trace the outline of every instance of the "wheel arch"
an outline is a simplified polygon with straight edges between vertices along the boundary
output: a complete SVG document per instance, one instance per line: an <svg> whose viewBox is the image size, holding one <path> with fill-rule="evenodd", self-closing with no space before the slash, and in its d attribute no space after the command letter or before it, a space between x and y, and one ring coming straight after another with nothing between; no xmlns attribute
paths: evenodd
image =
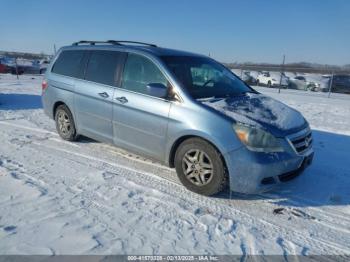
<svg viewBox="0 0 350 262"><path fill-rule="evenodd" d="M176 140L172 145L169 153L168 162L169 167L174 168L175 166L175 155L177 150L182 143L187 140L193 138L197 138L201 139L205 141L214 147L219 153L224 165L224 169L227 171L228 170L227 167L226 161L223 153L218 146L216 146L214 142L203 136L197 135L184 135L180 137L176 139Z"/></svg>
<svg viewBox="0 0 350 262"><path fill-rule="evenodd" d="M71 110L67 104L62 101L56 101L53 106L52 115L54 120L55 118L55 116L57 108L61 105L63 105L67 106L70 111L71 111Z"/></svg>

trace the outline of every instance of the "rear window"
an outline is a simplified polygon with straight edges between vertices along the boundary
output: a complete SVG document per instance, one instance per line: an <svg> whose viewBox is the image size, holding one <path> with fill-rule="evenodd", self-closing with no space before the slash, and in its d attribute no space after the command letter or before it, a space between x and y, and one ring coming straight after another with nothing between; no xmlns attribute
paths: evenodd
<svg viewBox="0 0 350 262"><path fill-rule="evenodd" d="M81 71L80 69L82 60L83 60L84 55L84 51L82 50L68 50L61 52L61 53L57 59L53 67L52 72L54 73L72 77L79 77Z"/></svg>
<svg viewBox="0 0 350 262"><path fill-rule="evenodd" d="M85 75L85 79L91 81L103 84L114 86L116 85L116 71L118 63L121 53L116 51L104 51L92 51L88 64Z"/></svg>

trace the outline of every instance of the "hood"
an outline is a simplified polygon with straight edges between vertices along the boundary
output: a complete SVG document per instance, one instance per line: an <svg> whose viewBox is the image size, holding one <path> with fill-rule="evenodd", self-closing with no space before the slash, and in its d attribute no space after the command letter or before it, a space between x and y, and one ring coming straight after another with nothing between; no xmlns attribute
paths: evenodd
<svg viewBox="0 0 350 262"><path fill-rule="evenodd" d="M303 117L299 112L272 98L260 94L250 93L246 93L246 94L223 99L218 99L214 98L206 100L201 100L200 102L222 113L236 121L242 123L252 126L254 126L265 129L277 137L283 137L291 133L298 131L302 128L306 127L307 123Z"/></svg>

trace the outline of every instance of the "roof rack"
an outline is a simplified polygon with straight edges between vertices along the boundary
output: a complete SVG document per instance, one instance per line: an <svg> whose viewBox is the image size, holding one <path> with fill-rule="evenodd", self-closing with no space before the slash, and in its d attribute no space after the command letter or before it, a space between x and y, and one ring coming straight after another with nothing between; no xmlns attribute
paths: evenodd
<svg viewBox="0 0 350 262"><path fill-rule="evenodd" d="M99 44L108 44L119 45L123 45L124 43L129 44L127 43L133 44L148 45L146 46L158 47L154 44L151 44L142 42L134 41L129 41L119 40L121 41L115 40L99 41L95 41L81 40L83 41L76 42L72 44L72 45L76 46L80 44L88 44L92 45Z"/></svg>
<svg viewBox="0 0 350 262"><path fill-rule="evenodd" d="M99 44L104 44L108 43L115 44L117 43L112 43L108 41L97 41L81 40L83 41L74 42L72 45L76 46L80 44L88 44L92 45Z"/></svg>
<svg viewBox="0 0 350 262"><path fill-rule="evenodd" d="M143 42L133 41L117 40L108 40L107 42L119 44L127 43L136 44L145 45L155 47L157 47L157 45Z"/></svg>

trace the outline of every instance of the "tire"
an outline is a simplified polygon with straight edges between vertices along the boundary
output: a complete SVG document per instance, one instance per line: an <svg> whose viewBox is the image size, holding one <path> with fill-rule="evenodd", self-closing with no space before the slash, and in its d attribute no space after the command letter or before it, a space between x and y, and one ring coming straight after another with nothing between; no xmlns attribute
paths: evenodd
<svg viewBox="0 0 350 262"><path fill-rule="evenodd" d="M74 120L72 114L69 109L66 105L62 105L58 106L55 112L55 115L56 129L61 138L68 141L76 141L78 137L75 126Z"/></svg>
<svg viewBox="0 0 350 262"><path fill-rule="evenodd" d="M267 86L267 87L271 88L271 81L268 81Z"/></svg>
<svg viewBox="0 0 350 262"><path fill-rule="evenodd" d="M175 155L175 166L177 174L182 184L189 190L199 194L208 196L213 195L223 190L227 185L227 175L225 166L220 153L209 143L202 139L198 138L191 138L184 141L178 148Z"/></svg>
<svg viewBox="0 0 350 262"><path fill-rule="evenodd" d="M256 82L257 87L258 85L259 87L260 82L258 79Z"/></svg>

